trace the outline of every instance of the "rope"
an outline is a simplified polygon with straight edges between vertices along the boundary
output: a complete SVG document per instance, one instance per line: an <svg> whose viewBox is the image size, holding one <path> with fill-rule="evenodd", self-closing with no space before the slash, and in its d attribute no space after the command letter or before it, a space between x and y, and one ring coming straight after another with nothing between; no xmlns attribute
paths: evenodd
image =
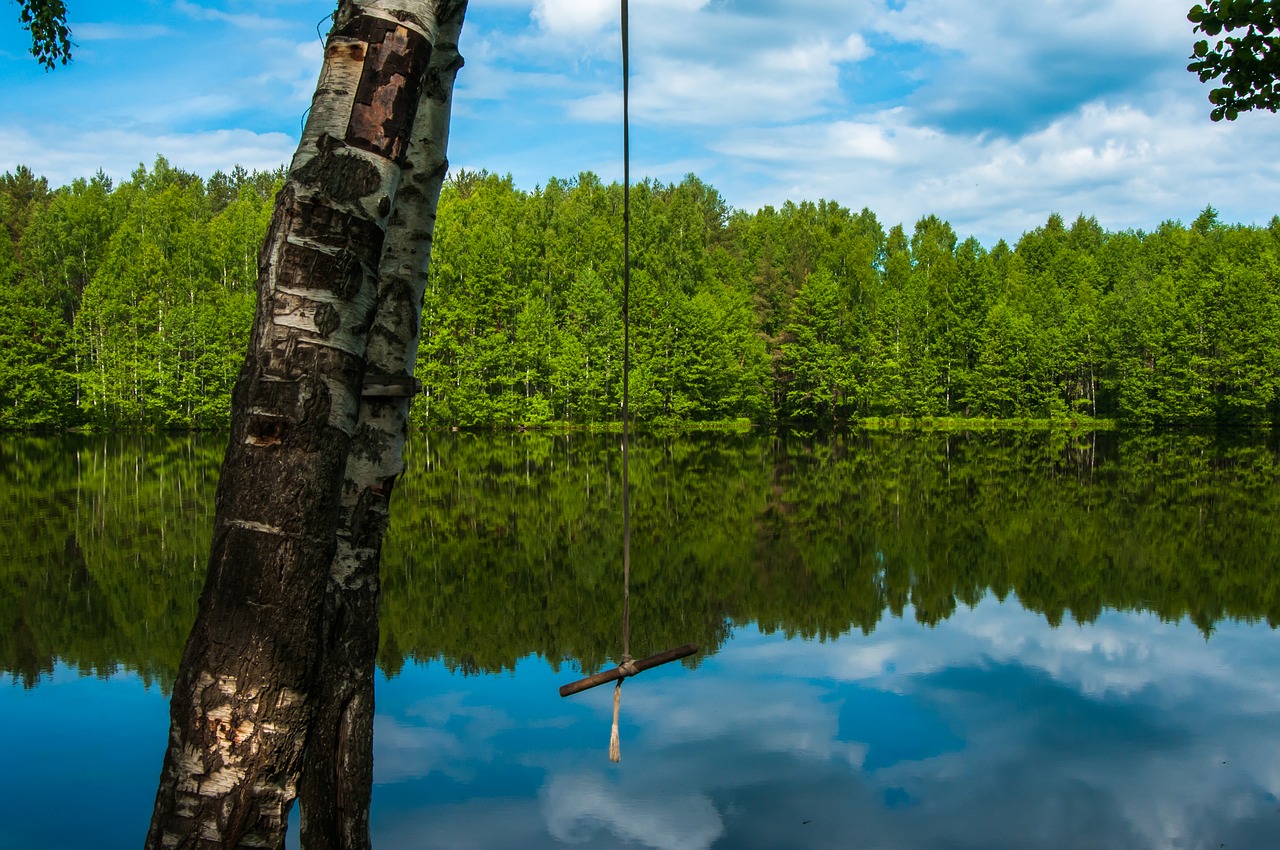
<svg viewBox="0 0 1280 850"><path fill-rule="evenodd" d="M622 462L624 596L623 601L623 663L631 662L629 643L629 590L631 525L630 521L628 435L629 425L629 370L630 366L629 297L630 276L629 245L630 220L629 205L629 25L628 0L621 0L621 26L623 98L624 196L623 222L624 226L623 291L622 305L624 332L622 412Z"/></svg>
<svg viewBox="0 0 1280 850"><path fill-rule="evenodd" d="M615 687L613 702L613 716L609 752L609 757L611 761L615 763L620 762L621 757L620 748L619 717L622 681L619 680Z"/></svg>
<svg viewBox="0 0 1280 850"><path fill-rule="evenodd" d="M629 239L630 232L629 125L629 25L628 0L621 0L621 29L623 97L624 199L623 217L624 241L622 308L624 331L622 412L622 474L624 583L622 636L623 640L623 655L620 667L625 677L635 675L637 671L630 654L629 637L629 591L631 526L630 521L628 435L629 421L629 372L630 364L629 303L630 268ZM615 763L620 762L619 714L623 679L619 679L615 687L613 702L613 718L608 758Z"/></svg>

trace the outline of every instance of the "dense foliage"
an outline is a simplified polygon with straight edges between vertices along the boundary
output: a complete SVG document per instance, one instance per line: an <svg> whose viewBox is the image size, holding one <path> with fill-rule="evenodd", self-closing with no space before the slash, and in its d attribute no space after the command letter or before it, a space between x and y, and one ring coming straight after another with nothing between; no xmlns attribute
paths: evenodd
<svg viewBox="0 0 1280 850"><path fill-rule="evenodd" d="M1105 608L1153 612L1165 619L1193 621L1208 636L1224 618L1280 622L1280 535L1280 451L1271 432L1067 436L1064 432L894 433L880 431L820 437L748 434L639 439L632 453L633 510L632 647L638 656L695 640L712 653L737 624L825 639L856 629L870 634L887 615L935 624L988 595L1011 595L1052 624L1093 621ZM621 599L619 465L616 438L591 434L470 434L416 435L384 550L381 665L392 675L408 660L440 660L463 672L507 669L529 654L598 668L619 653ZM211 435L10 436L0 440L0 669L31 684L61 661L106 674L121 665L167 684L172 679L203 578L222 440Z"/></svg>
<svg viewBox="0 0 1280 850"><path fill-rule="evenodd" d="M158 160L150 171L140 168L120 187L102 175L50 192L45 180L23 168L0 177L0 219L9 238L0 240L0 428L22 428L79 425L114 427L210 427L226 424L230 390L245 351L254 305L258 250L269 218L279 173L218 173L207 182Z"/></svg>
<svg viewBox="0 0 1280 850"><path fill-rule="evenodd" d="M1280 416L1280 217L1267 227L1223 225L1209 207L1189 226L1167 221L1151 232L1108 232L1083 215L1069 225L1057 214L1016 242L987 249L934 216L886 230L868 209L855 213L831 201L792 203L751 213L731 210L715 190L691 175L678 184L643 183L633 189L632 409L639 421L839 421L878 417L1113 418L1140 423L1271 423ZM102 176L55 190L24 168L0 181L0 380L0 427L215 427L223 425L252 315L256 261L278 174L219 173L207 182L160 161L117 187ZM492 174L462 171L449 180L440 202L432 268L422 322L419 375L425 387L414 418L427 427L509 427L550 422L597 424L617 420L621 388L621 188L587 174L526 192Z"/></svg>
<svg viewBox="0 0 1280 850"><path fill-rule="evenodd" d="M1196 4L1188 13L1188 19L1196 25L1193 29L1217 40L1211 45L1208 39L1199 40L1194 45L1188 70L1197 74L1202 83L1220 79L1222 84L1210 89L1209 99L1212 104L1211 120L1236 120L1239 113L1255 109L1276 112L1280 104L1280 3L1275 0L1211 0L1204 5Z"/></svg>

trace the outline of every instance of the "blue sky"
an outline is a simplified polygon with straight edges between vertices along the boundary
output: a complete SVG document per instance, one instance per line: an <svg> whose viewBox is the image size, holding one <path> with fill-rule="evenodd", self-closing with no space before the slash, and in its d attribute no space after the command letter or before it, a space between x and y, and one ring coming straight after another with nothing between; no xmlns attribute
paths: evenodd
<svg viewBox="0 0 1280 850"><path fill-rule="evenodd" d="M988 244L1040 225L1051 212L1094 215L1108 229L1152 228L1169 217L1189 221L1208 203L1228 222L1264 223L1280 210L1280 116L1264 113L1217 125L1209 122L1205 88L1184 69L1193 37L1185 16L1188 0L712 0L632 0L633 175L674 182L690 171L716 187L731 206L748 210L785 201L824 198L873 210L886 225L936 214ZM234 164L268 169L289 160L317 77L330 0L70 0L75 62L46 74L27 53L14 3L0 1L11 23L0 28L0 172L24 163L57 185L100 169L119 177L162 153L178 166L205 175ZM450 153L454 166L510 173L523 189L590 169L608 180L622 178L617 0L472 0L460 45L467 62L458 79Z"/></svg>

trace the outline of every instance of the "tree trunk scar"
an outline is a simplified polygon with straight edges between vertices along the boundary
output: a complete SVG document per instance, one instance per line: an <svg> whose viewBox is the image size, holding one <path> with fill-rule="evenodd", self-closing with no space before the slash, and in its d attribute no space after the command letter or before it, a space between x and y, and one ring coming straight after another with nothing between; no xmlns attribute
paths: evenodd
<svg viewBox="0 0 1280 850"><path fill-rule="evenodd" d="M243 529L270 535L287 536L286 532L277 527L247 520L234 519L227 524Z"/></svg>
<svg viewBox="0 0 1280 850"><path fill-rule="evenodd" d="M354 35L369 44L360 81L357 87L345 139L350 146L378 154L398 163L404 158L417 109L419 91L424 83L432 49L430 41L418 32L401 24L365 15L357 21Z"/></svg>

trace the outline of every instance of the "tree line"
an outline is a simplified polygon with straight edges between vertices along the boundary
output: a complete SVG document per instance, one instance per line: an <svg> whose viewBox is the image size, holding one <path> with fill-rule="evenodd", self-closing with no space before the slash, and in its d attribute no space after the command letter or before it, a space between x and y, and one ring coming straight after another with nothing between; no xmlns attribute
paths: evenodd
<svg viewBox="0 0 1280 850"><path fill-rule="evenodd" d="M1051 624L1094 621L1104 609L1152 612L1165 620L1189 620L1208 637L1223 620L1280 622L1280 544L1272 530L1280 504L1280 452L1273 432L1130 433L1028 430L995 432L867 432L810 436L763 433L639 437L632 453L633 539L631 642L637 656L693 641L714 653L740 624L823 640L855 630L870 634L888 616L935 624L991 595L1010 596ZM617 438L596 434L418 434L409 442L409 467L384 547L380 664L392 676L407 662L436 660L463 672L508 670L528 654L596 670L617 657L622 593ZM10 436L0 446L0 581L0 670L32 686L60 661L106 675L121 666L170 687L202 582L223 441L211 434Z"/></svg>
<svg viewBox="0 0 1280 850"><path fill-rule="evenodd" d="M46 180L21 167L0 177L0 219L7 237L0 240L0 427L13 429L79 426L119 427L206 428L226 425L232 384L244 357L253 312L258 253L270 215L280 172L217 172L207 182L158 158L151 170L140 167L119 186L103 174L51 191Z"/></svg>
<svg viewBox="0 0 1280 850"><path fill-rule="evenodd" d="M930 214L908 230L830 201L786 203L751 213L730 209L715 189L691 175L675 185L647 180L632 189L631 409L639 422L778 421L839 422L872 418L1111 419L1140 424L1273 423L1280 413L1280 216L1265 227L1222 224L1209 206L1188 226L1170 220L1149 231L1106 231L1093 218L1050 216L1044 225L989 249ZM94 427L215 428L226 425L231 386L244 354L252 314L257 258L281 173L234 170L204 180L159 160L117 185L103 174L56 189L23 167L0 180L0 428ZM513 427L551 423L602 425L618 420L622 390L621 187L587 173L528 191L485 171L452 174L442 194L421 328L415 423L428 427Z"/></svg>

